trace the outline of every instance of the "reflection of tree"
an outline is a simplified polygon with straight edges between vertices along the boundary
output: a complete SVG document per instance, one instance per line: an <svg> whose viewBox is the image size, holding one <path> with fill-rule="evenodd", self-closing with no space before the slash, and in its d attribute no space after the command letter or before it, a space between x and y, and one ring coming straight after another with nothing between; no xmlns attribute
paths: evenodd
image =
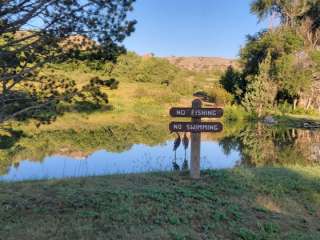
<svg viewBox="0 0 320 240"><path fill-rule="evenodd" d="M1 128L0 126L0 149L7 149L13 146L20 138L24 136L22 131L17 131L11 128Z"/></svg>
<svg viewBox="0 0 320 240"><path fill-rule="evenodd" d="M296 134L297 138L295 142L295 148L297 148L303 155L306 158L312 163L319 163L320 159L320 150L319 152L320 144L320 132L318 131L311 131L313 130L303 131L300 130L296 132Z"/></svg>
<svg viewBox="0 0 320 240"><path fill-rule="evenodd" d="M225 155L229 155L233 149L234 152L235 151L240 151L241 149L241 145L238 136L227 136L219 141L219 145L221 146L223 150Z"/></svg>
<svg viewBox="0 0 320 240"><path fill-rule="evenodd" d="M5 174L10 166L14 163L17 164L22 160L29 159L36 161L42 161L46 156L58 154L75 157L84 157L98 150L103 149L112 152L122 152L130 149L133 144L137 144L156 145L162 143L170 138L166 124L161 124L153 125L146 123L141 125L137 124L115 125L92 130L85 130L77 131L73 130L44 132L37 135L29 136L25 136L23 133L11 130L10 134L2 136L0 140L0 174ZM230 154L232 150L239 151L242 156L242 164L253 166L269 165L310 164L318 163L320 158L320 132L300 129L281 129L260 124L246 124L237 130L229 131L230 133L218 142L226 154ZM186 157L182 169L188 169L188 162Z"/></svg>
<svg viewBox="0 0 320 240"><path fill-rule="evenodd" d="M24 159L28 159L36 161L42 161L46 156L59 154L76 157L81 157L86 156L97 150L104 149L110 152L122 152L130 149L135 144L157 145L169 139L169 135L164 124L160 125L152 125L146 124L142 125L134 124L128 124L126 125L114 125L93 130L88 130L84 129L80 131L71 130L63 131L54 131L44 132L37 135L21 137L15 144L8 145L0 151L0 174L5 173L12 163L17 163Z"/></svg>
<svg viewBox="0 0 320 240"><path fill-rule="evenodd" d="M287 165L300 164L304 165L309 164L314 164L320 156L320 152L316 150L315 144L316 142L320 143L320 132L300 129L283 129L267 126L259 123L254 125L248 125L238 134L225 137L220 141L220 145L223 147L225 154L229 154L233 150L239 151L242 156L242 164L253 166L270 165Z"/></svg>
<svg viewBox="0 0 320 240"><path fill-rule="evenodd" d="M273 141L273 136L271 128L263 126L263 125L259 123L256 125L248 125L245 130L240 133L240 138L242 149L243 160L245 164L254 165L262 165L266 163L272 162L275 156L274 146Z"/></svg>

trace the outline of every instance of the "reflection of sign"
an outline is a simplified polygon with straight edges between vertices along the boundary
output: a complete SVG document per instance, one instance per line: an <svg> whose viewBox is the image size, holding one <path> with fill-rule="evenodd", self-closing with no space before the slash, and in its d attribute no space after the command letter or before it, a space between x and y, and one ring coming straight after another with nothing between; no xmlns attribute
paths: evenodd
<svg viewBox="0 0 320 240"><path fill-rule="evenodd" d="M170 115L173 117L184 117L203 118L219 118L223 116L223 109L219 108L201 108L197 109L191 108L172 108L170 111Z"/></svg>
<svg viewBox="0 0 320 240"><path fill-rule="evenodd" d="M197 123L187 122L171 122L169 126L169 130L172 132L190 132L194 133L207 132L220 132L223 130L223 126L221 123L217 122L201 122Z"/></svg>

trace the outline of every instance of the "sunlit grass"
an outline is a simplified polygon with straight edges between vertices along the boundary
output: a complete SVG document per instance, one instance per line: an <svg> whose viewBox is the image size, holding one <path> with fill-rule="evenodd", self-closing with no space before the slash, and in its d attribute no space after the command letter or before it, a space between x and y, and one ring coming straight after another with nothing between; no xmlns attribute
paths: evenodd
<svg viewBox="0 0 320 240"><path fill-rule="evenodd" d="M180 175L173 173L160 173L83 178L77 179L28 182L9 184L1 183L0 202L0 234L3 239L35 239L89 239L98 237L104 239L243 239L247 240L256 239L260 240L265 239L320 239L320 231L319 213L320 205L320 172L318 168L290 167L286 168L260 168L252 169L238 168L231 170L203 171L202 179L197 181L191 181L187 175Z"/></svg>

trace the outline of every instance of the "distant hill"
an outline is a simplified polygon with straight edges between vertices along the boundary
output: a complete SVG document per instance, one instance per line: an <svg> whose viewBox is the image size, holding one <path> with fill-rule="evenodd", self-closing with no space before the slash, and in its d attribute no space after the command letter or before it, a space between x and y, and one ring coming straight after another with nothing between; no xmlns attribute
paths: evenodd
<svg viewBox="0 0 320 240"><path fill-rule="evenodd" d="M88 50L98 46L98 43L95 41L83 35L72 35L67 37L66 37L59 42L59 46L66 50L71 49L78 49L82 51ZM29 31L18 31L15 33L15 37L19 39L28 37L29 36L33 34L35 32ZM33 37L35 38L31 38L31 40L36 40L37 37Z"/></svg>
<svg viewBox="0 0 320 240"><path fill-rule="evenodd" d="M91 49L99 45L98 44L96 41L95 41L85 36L81 35L73 35L64 39L60 44L64 49L71 49L69 48L75 49L75 48L80 50L83 51Z"/></svg>
<svg viewBox="0 0 320 240"><path fill-rule="evenodd" d="M174 57L165 57L170 63L175 65L178 67L185 69L199 72L204 71L209 71L216 70L223 71L227 69L230 65L237 68L238 64L235 59L229 59L217 57L176 57L172 56Z"/></svg>

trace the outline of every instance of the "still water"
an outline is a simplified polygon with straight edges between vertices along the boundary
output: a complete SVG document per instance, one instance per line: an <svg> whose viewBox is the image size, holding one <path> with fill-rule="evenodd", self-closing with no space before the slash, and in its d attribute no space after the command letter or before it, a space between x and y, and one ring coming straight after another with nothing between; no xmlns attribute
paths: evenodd
<svg viewBox="0 0 320 240"><path fill-rule="evenodd" d="M169 171L173 169L173 162L175 158L172 141L168 141L164 143L156 146L149 146L142 144L133 145L130 150L119 153L114 153L103 150L99 150L85 157L72 157L55 155L46 157L40 162L35 162L31 160L24 160L17 164L13 164L5 175L0 176L0 180L5 181L17 181L33 179L43 179L75 177L103 175L148 172ZM202 150L201 163L201 169L214 169L231 168L238 164L240 160L240 156L237 151L233 151L227 154L224 153L222 148L217 142L211 141L204 141L201 146ZM176 151L176 162L181 168L185 160L185 152L183 146ZM186 155L186 159L189 166L190 152L188 148Z"/></svg>
<svg viewBox="0 0 320 240"><path fill-rule="evenodd" d="M152 127L135 128L131 126L118 126L110 129L102 129L80 132L51 132L36 136L24 136L20 138L15 137L15 141L6 141L11 144L4 144L0 149L0 181L14 181L48 179L57 179L74 177L134 173L170 171L190 167L190 147L186 151L182 145L174 153L173 148L173 136L168 133L166 128ZM232 129L227 128L223 134L218 136L214 135L204 138L201 144L201 169L226 169L241 165L253 167L268 165L275 165L279 166L296 164L309 165L320 164L320 132L300 129L279 129L258 124L259 125L250 125Z"/></svg>

